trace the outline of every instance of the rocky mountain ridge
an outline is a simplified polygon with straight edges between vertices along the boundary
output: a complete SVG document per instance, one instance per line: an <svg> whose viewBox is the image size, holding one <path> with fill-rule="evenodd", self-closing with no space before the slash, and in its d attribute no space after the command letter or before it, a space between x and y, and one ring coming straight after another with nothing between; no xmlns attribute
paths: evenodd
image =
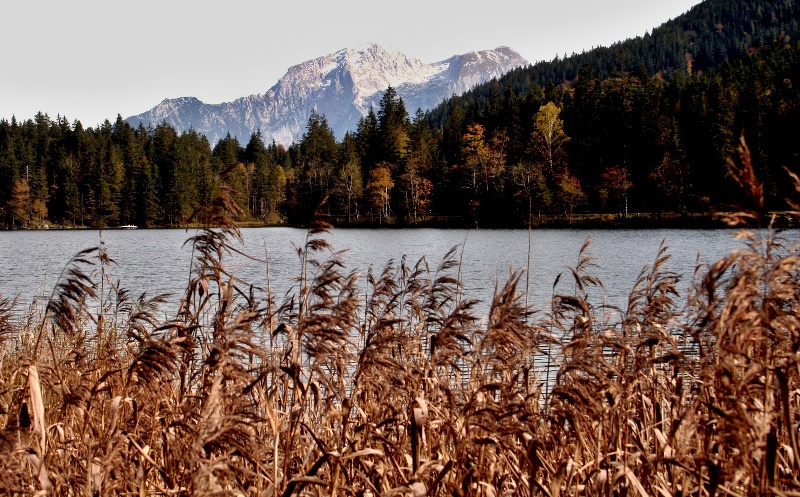
<svg viewBox="0 0 800 497"><path fill-rule="evenodd" d="M338 140L349 130L354 130L360 118L366 114L371 105L376 108L382 94L388 86L394 87L411 114L418 108L427 110L454 94L460 94L481 83L488 81L528 62L512 49L506 47L457 55L431 65L374 43L358 48L349 48L290 67L285 75L265 93L246 96L231 102L207 104L193 97L166 99L150 110L127 119L131 125L156 125L165 121L180 132L192 129L206 136L213 145L229 132L244 144L259 128L265 141L288 145L301 138L312 110L325 115Z"/></svg>

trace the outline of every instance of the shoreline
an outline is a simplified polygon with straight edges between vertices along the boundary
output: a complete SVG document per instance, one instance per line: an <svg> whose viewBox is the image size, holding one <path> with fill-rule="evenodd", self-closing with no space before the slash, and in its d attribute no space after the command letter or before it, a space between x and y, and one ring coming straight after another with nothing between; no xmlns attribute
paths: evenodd
<svg viewBox="0 0 800 497"><path fill-rule="evenodd" d="M658 229L729 229L733 227L724 221L725 213L692 213L688 214L670 213L630 213L625 218L621 214L591 213L589 214L574 214L570 216L546 214L532 216L530 226L517 222L501 222L453 216L425 216L414 222L392 218L379 221L370 217L347 221L337 216L321 217L334 228L363 229L535 229L630 229L635 230ZM64 225L46 224L28 227L0 228L0 231L114 230L132 230L131 225L103 227ZM761 220L760 227L773 226L782 229L795 228L799 226L789 212L771 212ZM269 223L258 221L240 221L235 224L240 228L286 227L304 229L309 228L309 223ZM139 230L156 229L192 229L201 227L195 223L190 225L157 225L134 228Z"/></svg>

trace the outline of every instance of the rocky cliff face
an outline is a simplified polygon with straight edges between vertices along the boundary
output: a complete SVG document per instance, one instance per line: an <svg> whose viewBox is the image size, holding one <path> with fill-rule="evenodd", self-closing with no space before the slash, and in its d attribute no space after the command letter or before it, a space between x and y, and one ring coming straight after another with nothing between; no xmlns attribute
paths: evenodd
<svg viewBox="0 0 800 497"><path fill-rule="evenodd" d="M265 141L288 145L302 137L309 116L314 109L326 117L337 138L341 139L347 130L355 130L358 120L365 115L371 105L376 108L383 92L389 86L394 87L411 114L418 108L428 110L453 94L460 94L477 85L528 63L518 53L507 47L458 55L437 63L428 64L395 51L373 44L364 47L347 49L290 67L286 74L266 93L247 96L231 102L210 105L192 97L166 99L151 110L127 119L133 126L157 124L165 121L181 132L191 128L205 135L213 145L229 132L244 145L255 131L260 129Z"/></svg>

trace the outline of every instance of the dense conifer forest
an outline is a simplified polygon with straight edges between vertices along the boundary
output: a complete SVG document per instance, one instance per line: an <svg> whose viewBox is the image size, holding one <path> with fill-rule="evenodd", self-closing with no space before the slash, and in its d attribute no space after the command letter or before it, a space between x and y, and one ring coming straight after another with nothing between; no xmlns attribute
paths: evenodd
<svg viewBox="0 0 800 497"><path fill-rule="evenodd" d="M197 207L208 204L222 187L232 190L241 209L240 222L306 224L316 211L329 215L334 224L355 223L412 225L434 221L486 226L525 226L530 219L570 219L590 212L625 217L633 213L684 215L727 210L742 203L731 172L730 161L742 160L742 142L766 193L765 210L784 210L788 170L796 170L800 154L797 132L800 121L800 6L795 0L708 0L683 15L635 39L519 69L447 102L427 113L407 109L395 90L388 87L379 105L361 120L357 129L337 142L324 115L311 114L302 141L288 146L265 142L259 132L244 144L229 136L214 144L193 131L180 134L168 125L133 128L120 117L94 128L41 113L29 120L0 120L0 223L6 227L69 226L176 226L188 221Z"/></svg>

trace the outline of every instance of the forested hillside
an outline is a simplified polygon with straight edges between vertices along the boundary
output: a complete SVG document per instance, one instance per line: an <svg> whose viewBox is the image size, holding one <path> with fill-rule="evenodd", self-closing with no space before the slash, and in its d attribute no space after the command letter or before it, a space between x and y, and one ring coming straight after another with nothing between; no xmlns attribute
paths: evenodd
<svg viewBox="0 0 800 497"><path fill-rule="evenodd" d="M542 86L575 81L582 67L591 67L595 76L603 80L627 74L648 74L669 77L679 73L697 73L717 67L765 47L775 46L776 42L791 43L791 36L800 33L800 5L794 0L706 0L685 13L665 23L644 36L619 42L609 47L600 47L578 54L565 55L550 61L539 62L530 67L513 70L496 82L480 85L463 95L452 99L430 113L430 120L440 126L455 104L463 106L474 104L483 106L491 99L496 87L509 88L517 96L524 95L535 84Z"/></svg>
<svg viewBox="0 0 800 497"><path fill-rule="evenodd" d="M5 227L51 224L89 226L140 225L180 225L199 206L208 204L223 186L236 190L242 221L306 223L318 208L335 221L413 224L431 219L491 226L525 226L532 215L567 218L576 213L686 213L726 210L745 201L732 180L730 160L738 161L740 138L745 137L756 173L765 186L766 209L781 210L788 176L784 168L797 169L800 151L797 135L800 112L799 5L794 0L725 2L709 0L644 37L521 69L451 100L427 114L410 114L394 89L387 89L378 107L361 119L357 129L337 142L325 116L312 113L302 140L286 149L263 141L259 133L244 144L229 136L214 144L192 131L180 135L168 125L133 128L120 118L94 129L42 114L24 122L0 121L0 206Z"/></svg>

